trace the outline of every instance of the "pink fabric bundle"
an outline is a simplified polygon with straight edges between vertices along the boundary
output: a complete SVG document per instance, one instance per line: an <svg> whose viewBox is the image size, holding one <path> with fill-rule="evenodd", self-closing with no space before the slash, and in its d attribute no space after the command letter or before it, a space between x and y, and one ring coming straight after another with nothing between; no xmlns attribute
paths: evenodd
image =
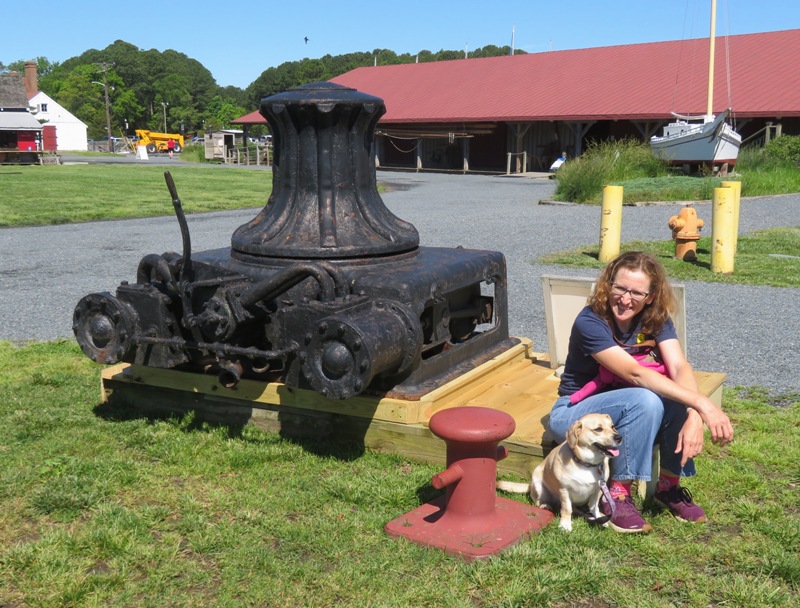
<svg viewBox="0 0 800 608"><path fill-rule="evenodd" d="M579 390L570 396L570 404L574 405L587 397L596 393L607 386L620 387L631 386L631 385L609 370L601 365L597 376L588 382ZM633 354L632 356L640 365L652 369L665 376L670 377L664 364L653 359L651 353Z"/></svg>

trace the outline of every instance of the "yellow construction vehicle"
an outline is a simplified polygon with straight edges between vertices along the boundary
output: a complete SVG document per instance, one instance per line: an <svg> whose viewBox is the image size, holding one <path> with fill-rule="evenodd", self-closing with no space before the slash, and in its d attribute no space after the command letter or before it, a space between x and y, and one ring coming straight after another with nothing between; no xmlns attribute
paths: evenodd
<svg viewBox="0 0 800 608"><path fill-rule="evenodd" d="M145 146L148 153L153 155L156 151L163 152L168 152L168 142L171 138L174 142L174 152L180 152L185 145L184 138L181 134L171 133L154 132L147 130L134 130L139 139L137 146Z"/></svg>

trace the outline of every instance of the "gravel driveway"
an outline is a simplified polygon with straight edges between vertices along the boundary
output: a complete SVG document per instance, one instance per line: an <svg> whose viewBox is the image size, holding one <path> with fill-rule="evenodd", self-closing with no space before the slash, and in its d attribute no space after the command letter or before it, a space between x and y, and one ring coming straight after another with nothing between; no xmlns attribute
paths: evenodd
<svg viewBox="0 0 800 608"><path fill-rule="evenodd" d="M380 171L377 178L390 189L381 196L395 215L416 225L423 245L498 250L506 255L508 267L511 333L532 338L535 350L547 351L546 332L540 281L541 274L594 276L596 271L538 264L537 258L548 252L598 242L600 209L595 206L537 204L553 195L554 183L546 178L405 173ZM95 291L114 291L121 280L135 280L136 267L142 255L181 249L181 238L175 217L167 217L28 228L0 229L0 339L19 341L72 337L71 318L74 306L82 296ZM763 385L777 392L800 390L800 289L687 282L688 357L697 368L729 373L728 385ZM769 227L800 225L800 195L742 199L740 221L741 233ZM257 209L189 215L193 251L229 246L233 230L256 215ZM667 219L679 211L679 204L623 208L622 240L664 240L670 237ZM697 204L698 215L710 226L711 205Z"/></svg>

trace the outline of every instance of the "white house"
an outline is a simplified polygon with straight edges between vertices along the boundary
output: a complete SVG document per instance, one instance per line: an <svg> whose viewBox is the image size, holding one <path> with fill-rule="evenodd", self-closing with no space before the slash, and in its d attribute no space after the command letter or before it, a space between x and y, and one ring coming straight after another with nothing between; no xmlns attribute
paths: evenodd
<svg viewBox="0 0 800 608"><path fill-rule="evenodd" d="M87 125L80 120L46 94L38 89L38 79L36 63L31 61L25 63L25 71L24 82L31 114L44 126L54 126L56 131L57 151L87 151Z"/></svg>
<svg viewBox="0 0 800 608"><path fill-rule="evenodd" d="M29 99L30 111L44 126L56 126L57 147L58 151L87 151L87 125L80 120L43 92L39 91L33 97Z"/></svg>

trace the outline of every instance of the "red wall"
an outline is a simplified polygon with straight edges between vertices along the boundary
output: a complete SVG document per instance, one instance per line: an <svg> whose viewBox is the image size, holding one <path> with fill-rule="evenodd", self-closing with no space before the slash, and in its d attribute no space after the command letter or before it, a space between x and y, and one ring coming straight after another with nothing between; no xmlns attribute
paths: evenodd
<svg viewBox="0 0 800 608"><path fill-rule="evenodd" d="M57 145L56 126L53 125L43 126L43 138L44 142L43 149L49 151L57 151Z"/></svg>
<svg viewBox="0 0 800 608"><path fill-rule="evenodd" d="M18 131L17 135L18 141L18 146L17 146L19 150L30 150L34 151L37 150L36 139L36 133L33 131Z"/></svg>

